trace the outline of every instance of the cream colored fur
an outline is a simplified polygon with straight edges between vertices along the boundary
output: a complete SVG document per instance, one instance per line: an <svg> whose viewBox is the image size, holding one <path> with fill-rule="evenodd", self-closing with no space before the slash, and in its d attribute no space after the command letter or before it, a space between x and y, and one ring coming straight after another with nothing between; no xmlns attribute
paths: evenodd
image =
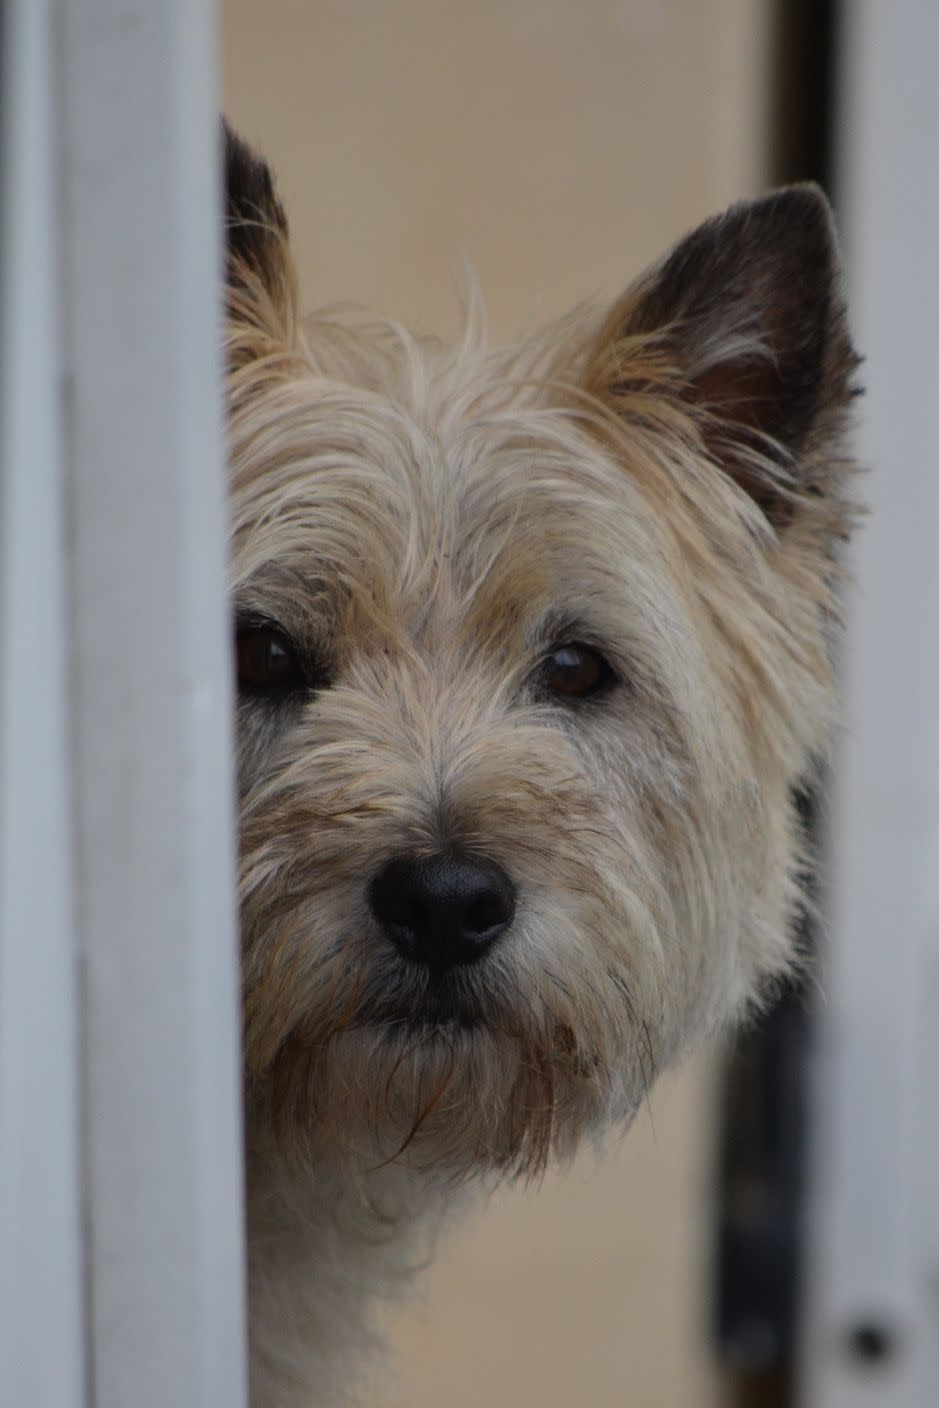
<svg viewBox="0 0 939 1408"><path fill-rule="evenodd" d="M663 264L610 309L585 308L507 351L489 347L477 299L456 349L418 340L397 326L323 315L299 326L281 214L259 208L262 242L232 257L228 328L235 610L240 619L274 621L322 671L322 686L280 704L244 699L239 708L252 1408L309 1408L353 1401L373 1338L373 1310L426 1260L441 1220L506 1177L531 1177L586 1139L629 1124L656 1073L717 1025L744 1012L789 965L803 869L793 791L811 781L835 720L830 649L834 542L849 526L838 443L852 362L835 294L824 315L827 341L816 359L817 400L796 448L749 417L779 356L756 271L751 298L728 294L728 313L688 311L654 326L657 293L696 275ZM519 889L515 922L484 959L453 978L472 1024L421 1022L429 978L400 958L369 916L365 887L386 860L444 849L495 857ZM602 699L560 703L537 688L539 662L554 643L572 638L602 648L619 681Z"/></svg>

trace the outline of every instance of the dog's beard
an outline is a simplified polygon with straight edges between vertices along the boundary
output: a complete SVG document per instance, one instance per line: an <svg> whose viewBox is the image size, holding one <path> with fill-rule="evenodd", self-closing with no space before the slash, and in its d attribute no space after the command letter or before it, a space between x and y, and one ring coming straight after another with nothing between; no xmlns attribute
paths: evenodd
<svg viewBox="0 0 939 1408"><path fill-rule="evenodd" d="M654 1075L657 1055L648 1025L639 1019L627 980L608 969L589 980L584 973L559 973L543 962L529 971L517 960L518 951L537 947L518 936L505 952L437 977L390 954L377 957L370 942L345 935L287 982L272 984L269 972L246 990L246 1062L253 1117L266 1119L285 1154L315 1160L328 1148L332 1154L373 1165L396 1160L452 1178L489 1169L509 1176L536 1177L551 1158L570 1154L584 1134L611 1118L628 1119L641 1102Z"/></svg>
<svg viewBox="0 0 939 1408"><path fill-rule="evenodd" d="M519 815L499 829L496 804L489 804L487 852L511 857L521 896L513 925L478 962L438 973L402 958L369 913L362 876L378 857L395 851L395 834L378 830L385 811L358 802L338 823L294 799L242 821L242 903L245 1045L250 1118L266 1121L283 1149L318 1163L326 1147L360 1166L398 1159L452 1178L485 1168L520 1177L537 1175L551 1158L569 1156L585 1134L634 1114L671 1051L681 990L673 972L678 924L672 901L643 837L600 826L583 799L553 773L555 805L538 812L539 827Z"/></svg>

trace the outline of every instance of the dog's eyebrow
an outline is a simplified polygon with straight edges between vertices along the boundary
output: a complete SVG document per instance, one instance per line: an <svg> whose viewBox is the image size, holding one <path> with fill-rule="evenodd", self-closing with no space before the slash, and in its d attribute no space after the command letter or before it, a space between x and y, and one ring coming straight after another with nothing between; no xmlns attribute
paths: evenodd
<svg viewBox="0 0 939 1408"><path fill-rule="evenodd" d="M548 646L576 641L599 648L620 656L624 653L604 630L597 625L591 623L580 613L551 607L536 620L528 634L529 644L536 649L542 649Z"/></svg>
<svg viewBox="0 0 939 1408"><path fill-rule="evenodd" d="M302 649L323 661L332 653L337 615L337 603L335 593L324 579L281 564L266 564L234 588L231 597L231 611L235 623L240 626L271 625L283 631Z"/></svg>
<svg viewBox="0 0 939 1408"><path fill-rule="evenodd" d="M260 585L266 588L294 591L298 588L311 591L325 591L328 586L328 580L325 575L303 570L294 564L273 560L260 563L241 583L235 586L236 594L244 590L250 590Z"/></svg>
<svg viewBox="0 0 939 1408"><path fill-rule="evenodd" d="M321 618L324 611L334 606L335 591L326 578L312 573L308 574L293 566L273 562L261 565L246 579L235 586L232 592L232 602L236 614L264 615L271 611L279 613L284 611L293 616L309 614Z"/></svg>

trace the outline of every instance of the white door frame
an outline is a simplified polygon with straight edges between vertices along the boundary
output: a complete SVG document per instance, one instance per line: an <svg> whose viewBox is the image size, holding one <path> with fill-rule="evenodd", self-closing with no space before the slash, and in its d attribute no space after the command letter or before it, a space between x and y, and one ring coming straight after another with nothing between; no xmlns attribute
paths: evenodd
<svg viewBox="0 0 939 1408"><path fill-rule="evenodd" d="M79 1167L78 990L73 903L68 751L69 743L64 484L60 417L56 215L55 75L51 0L7 0L2 9L2 70L0 74L0 529L0 1092L0 1401L21 1408L84 1408L83 1300Z"/></svg>
<svg viewBox="0 0 939 1408"><path fill-rule="evenodd" d="M9 0L3 8L3 460L0 685L2 692L0 1011L0 1402L30 1408L238 1408L245 1401L242 1194L229 627L225 596L226 523L220 400L220 238L214 8L208 0Z"/></svg>
<svg viewBox="0 0 939 1408"><path fill-rule="evenodd" d="M857 540L843 675L847 719L836 763L827 841L828 876L817 1092L810 1170L809 1233L801 1397L806 1408L931 1408L939 1402L939 879L939 461L936 424L939 405L939 5L930 0L847 0L841 12L835 167L854 335L866 359L857 450L870 471L857 488L872 510Z"/></svg>

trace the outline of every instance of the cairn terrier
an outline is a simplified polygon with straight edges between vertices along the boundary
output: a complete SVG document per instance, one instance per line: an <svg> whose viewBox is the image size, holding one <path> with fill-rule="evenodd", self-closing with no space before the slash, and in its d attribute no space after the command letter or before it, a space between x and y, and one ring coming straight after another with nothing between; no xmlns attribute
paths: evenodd
<svg viewBox="0 0 939 1408"><path fill-rule="evenodd" d="M793 792L812 778L832 730L835 551L853 521L842 440L856 362L846 331L830 212L819 190L801 185L738 206L698 227L609 307L584 307L507 350L489 347L476 305L455 348L412 335L399 325L325 313L301 324L285 219L266 165L226 130L228 407L233 509L233 593L237 658L251 1374L253 1408L308 1408L352 1401L377 1302L408 1281L446 1211L500 1179L533 1175L595 1133L630 1123L655 1074L717 1025L748 1008L790 964L804 863Z"/></svg>

